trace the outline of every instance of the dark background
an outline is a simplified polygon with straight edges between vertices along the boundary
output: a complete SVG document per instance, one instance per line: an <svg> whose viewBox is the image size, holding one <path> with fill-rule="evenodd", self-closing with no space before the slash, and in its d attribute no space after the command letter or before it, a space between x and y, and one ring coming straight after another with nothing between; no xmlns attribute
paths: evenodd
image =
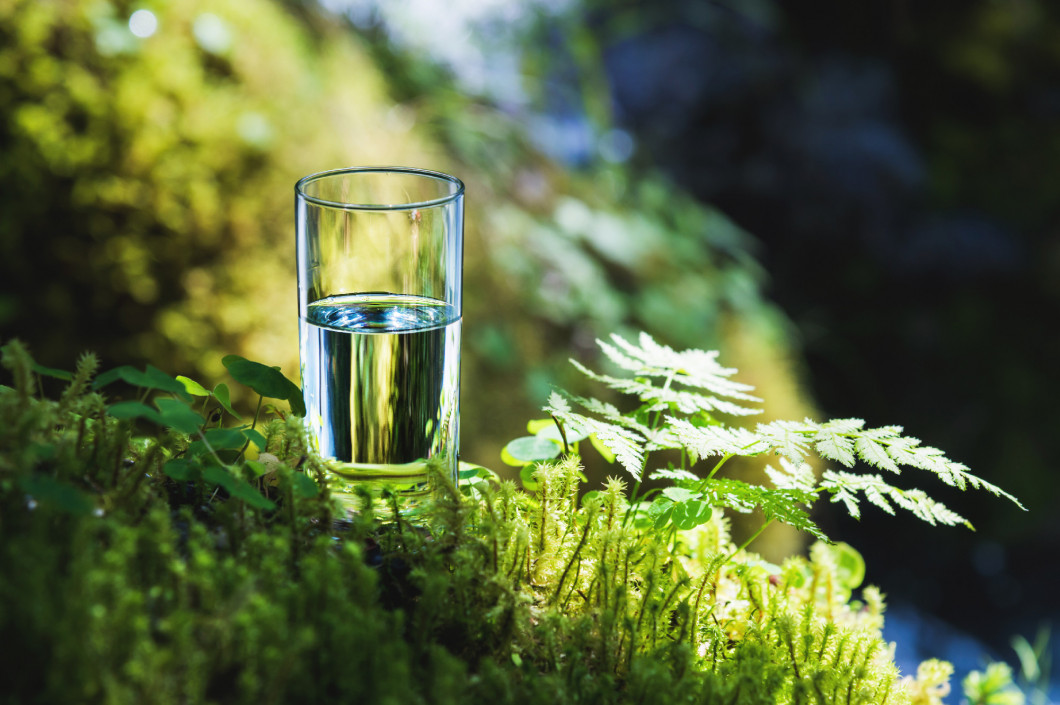
<svg viewBox="0 0 1060 705"><path fill-rule="evenodd" d="M761 241L760 259L769 275L768 292L794 323L811 391L825 417L864 416L870 425L897 424L1018 495L1030 511L1026 514L988 497L947 493L943 500L967 513L979 531L927 530L913 521L869 511L860 523L833 516L835 533L865 553L871 580L896 599L986 641L1006 658L1012 634L1032 635L1058 615L1056 558L1060 544L1055 456L1060 328L1060 206L1056 196L1060 165L1060 62L1057 6L1035 2L845 3L770 3L763 13L742 12L736 3L665 3L600 8L588 16L608 39L601 43L617 121L638 138L637 160L659 165L678 183L724 212ZM651 18L633 32L615 30L632 13ZM935 644L942 644L945 630L935 627Z"/></svg>

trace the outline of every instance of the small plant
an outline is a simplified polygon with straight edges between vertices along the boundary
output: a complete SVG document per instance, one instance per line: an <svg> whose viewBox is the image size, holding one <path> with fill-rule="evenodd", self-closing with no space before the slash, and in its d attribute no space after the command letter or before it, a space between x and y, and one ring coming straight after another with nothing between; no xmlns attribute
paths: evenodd
<svg viewBox="0 0 1060 705"><path fill-rule="evenodd" d="M933 525L972 524L921 490L897 488L880 474L858 474L840 470L825 470L819 477L805 460L811 453L850 469L859 461L897 477L905 467L927 471L953 487L982 489L1022 506L1016 498L968 471L966 466L946 458L943 452L902 434L901 426L866 428L862 419L838 419L821 423L810 420L761 422L753 428L727 423L724 418L744 418L760 413L752 388L732 380L736 370L719 365L716 353L697 350L675 351L642 332L636 345L614 334L611 342L597 341L607 358L630 376L616 377L595 372L572 360L586 376L633 399L634 408L623 412L610 403L556 391L545 408L560 429L537 426L537 436L517 440L507 447L508 458L520 463L556 458L571 442L589 437L608 459L617 460L636 483L633 490L634 516L661 531L687 530L709 521L716 508L746 513L759 508L767 521L748 542L774 521L783 522L823 540L827 538L806 510L823 495L845 507L852 517L859 518L861 498L893 515L896 506ZM779 468L766 468L773 487L765 487L718 474L731 458L767 455L779 455ZM679 464L650 470L649 479L669 482L669 486L638 496L641 479L652 452L679 451ZM693 473L699 461L710 459L707 472Z"/></svg>

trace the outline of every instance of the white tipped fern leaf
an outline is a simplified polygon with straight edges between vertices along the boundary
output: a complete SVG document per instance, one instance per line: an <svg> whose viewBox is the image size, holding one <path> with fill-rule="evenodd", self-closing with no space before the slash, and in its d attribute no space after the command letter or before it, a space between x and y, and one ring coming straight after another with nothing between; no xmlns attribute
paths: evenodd
<svg viewBox="0 0 1060 705"><path fill-rule="evenodd" d="M619 378L596 373L574 360L570 362L580 371L588 377L622 393L633 395L642 401L657 404L660 408L671 407L680 413L691 414L702 411L708 413L717 412L737 416L748 416L762 413L761 409L743 406L717 397L676 389L671 386L656 386L647 378Z"/></svg>
<svg viewBox="0 0 1060 705"><path fill-rule="evenodd" d="M939 502L930 498L926 493L918 489L904 490L888 484L881 476L866 474L862 475L838 471L825 471L822 476L820 489L830 494L832 503L842 502L852 517L860 519L860 511L858 493L863 494L865 499L889 514L895 514L892 502L899 507L908 511L929 524L958 525L972 526L966 519Z"/></svg>
<svg viewBox="0 0 1060 705"><path fill-rule="evenodd" d="M761 422L753 429L720 424L712 414L746 415L758 412L729 400L761 401L747 393L753 389L731 379L736 370L719 365L716 352L697 350L676 351L641 333L636 345L614 334L609 342L597 341L608 359L635 377L629 379L602 375L572 361L586 376L624 394L636 397L643 405L635 413L623 413L614 406L595 399L554 394L546 410L562 422L593 434L609 448L632 476L639 481L647 453L664 448L682 449L693 464L706 457L721 456L719 465L732 456L759 456L770 452L781 456L782 471L767 469L776 490L709 475L700 488L713 504L741 511L757 506L770 517L823 537L800 505L809 505L820 493L828 493L833 503L842 503L854 517L859 517L862 498L892 514L897 506L932 524L969 525L965 519L917 489L904 490L888 484L880 475L826 471L820 482L804 462L811 453L850 469L859 462L898 475L903 466L929 471L950 486L985 490L1022 506L1014 496L970 473L965 465L948 459L943 452L903 434L902 426L866 427L863 419L850 418L819 422L811 420ZM588 415L572 411L568 399L583 407ZM666 380L657 386L654 377Z"/></svg>
<svg viewBox="0 0 1060 705"><path fill-rule="evenodd" d="M717 395L752 402L762 402L760 398L751 395L752 386L728 379L736 373L736 369L723 367L717 362L718 352L692 349L678 352L669 347L658 343L645 332L638 336L639 347L614 334L611 337L615 345L598 340L598 344L606 355L618 366L637 375L667 377L683 385L705 389Z"/></svg>
<svg viewBox="0 0 1060 705"><path fill-rule="evenodd" d="M567 399L559 393L553 392L544 410L559 421L575 431L595 435L598 441L608 448L631 476L639 481L644 465L644 437L628 426L641 426L634 421L615 412L614 418L624 420L625 426L583 415L573 411ZM609 418L614 407L595 400L584 400L574 397L579 402L586 401L591 410L600 413L601 408Z"/></svg>

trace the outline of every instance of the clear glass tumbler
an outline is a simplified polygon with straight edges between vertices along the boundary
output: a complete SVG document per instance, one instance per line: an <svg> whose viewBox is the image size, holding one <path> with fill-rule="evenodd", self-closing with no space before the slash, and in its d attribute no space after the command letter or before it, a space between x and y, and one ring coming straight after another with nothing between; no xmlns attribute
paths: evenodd
<svg viewBox="0 0 1060 705"><path fill-rule="evenodd" d="M463 182L443 173L400 167L367 167L336 170L307 176L296 183L297 252L301 374L309 434L330 466L329 487L354 510L358 485L377 496L386 489L398 496L401 508L413 508L430 492L431 466L456 482L459 441L459 390L463 244Z"/></svg>

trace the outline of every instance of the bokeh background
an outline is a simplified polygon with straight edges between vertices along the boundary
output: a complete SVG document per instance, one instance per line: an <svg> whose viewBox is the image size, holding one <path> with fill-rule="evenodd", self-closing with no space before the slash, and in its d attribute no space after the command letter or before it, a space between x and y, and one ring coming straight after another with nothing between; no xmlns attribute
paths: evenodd
<svg viewBox="0 0 1060 705"><path fill-rule="evenodd" d="M961 674L991 656L1020 665L1009 641L1057 624L1060 542L1056 457L1060 294L1060 7L1046 0L831 1L579 0L203 0L3 0L0 4L0 338L20 337L44 364L69 368L80 350L97 350L107 365L148 363L211 383L223 379L222 355L233 351L297 373L292 184L306 173L355 164L411 164L456 174L467 182L462 448L464 458L495 467L504 442L523 433L554 385L580 389L567 357L596 361L596 337L642 330L675 347L717 348L767 400L767 417L782 418L860 416L871 425L897 424L1023 499L1027 513L995 499L929 489L972 520L979 532L932 528L870 510L859 523L822 508L821 521L866 556L869 578L891 597L888 631L906 671L929 654L953 659ZM773 558L798 548L798 538L778 530L759 547ZM614 471L590 456L593 478Z"/></svg>

